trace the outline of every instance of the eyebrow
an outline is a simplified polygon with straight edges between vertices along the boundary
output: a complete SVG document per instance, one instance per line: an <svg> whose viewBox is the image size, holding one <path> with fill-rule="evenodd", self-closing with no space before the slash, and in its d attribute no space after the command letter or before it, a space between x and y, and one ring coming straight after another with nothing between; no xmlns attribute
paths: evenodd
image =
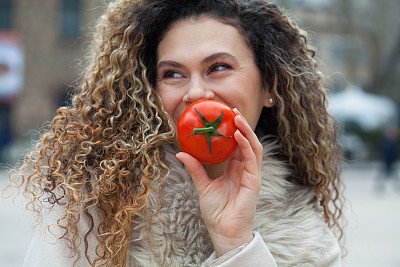
<svg viewBox="0 0 400 267"><path fill-rule="evenodd" d="M166 61L162 61L157 64L157 68L160 68L165 66L178 68L183 66L183 65L175 61L168 60Z"/></svg>
<svg viewBox="0 0 400 267"><path fill-rule="evenodd" d="M234 60L236 62L238 62L237 58L234 56L228 53L224 52L219 52L221 53L216 53L209 56L202 60L202 64L209 63L215 61L220 58L228 58Z"/></svg>
<svg viewBox="0 0 400 267"><path fill-rule="evenodd" d="M224 58L228 58L235 61L236 62L238 62L237 58L234 56L228 53L224 52L219 52L221 53L216 53L209 56L205 58L201 61L201 64L206 64L218 60L216 59ZM178 68L182 67L184 66L180 63L175 61L169 60L165 60L167 61L161 61L157 64L157 68L160 68L166 66Z"/></svg>

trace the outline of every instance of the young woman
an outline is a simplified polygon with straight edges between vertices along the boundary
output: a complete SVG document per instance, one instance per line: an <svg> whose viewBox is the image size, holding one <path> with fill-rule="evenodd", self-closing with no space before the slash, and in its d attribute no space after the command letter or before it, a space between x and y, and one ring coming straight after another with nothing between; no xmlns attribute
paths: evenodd
<svg viewBox="0 0 400 267"><path fill-rule="evenodd" d="M38 230L25 261L26 266L314 266L341 266L340 242L342 230L339 221L342 211L341 179L341 149L337 139L337 123L326 111L326 95L315 59L315 53L298 27L275 5L262 0L187 0L183 1L161 0L122 0L110 3L107 13L100 20L88 68L81 87L76 89L72 106L61 108L28 160L19 170L29 205L42 219ZM234 108L236 130L234 137L239 147L227 161L213 165L202 164L187 153L181 152L175 136L177 121L187 106L201 99L219 100Z"/></svg>

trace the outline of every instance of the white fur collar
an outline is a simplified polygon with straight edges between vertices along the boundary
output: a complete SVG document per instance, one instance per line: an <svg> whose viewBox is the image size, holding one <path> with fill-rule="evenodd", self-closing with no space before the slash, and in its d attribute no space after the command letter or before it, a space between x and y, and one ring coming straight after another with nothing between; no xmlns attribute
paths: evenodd
<svg viewBox="0 0 400 267"><path fill-rule="evenodd" d="M166 150L166 158L172 171L161 191L152 193L146 211L134 217L134 226L128 266L199 266L213 251L212 244L200 212L197 193L191 178L184 167L175 157L176 151L170 145ZM284 164L273 157L274 145L269 143L264 143L262 173L262 182L253 229L261 234L275 260L279 266L291 266L295 265L318 266L318 263L336 240L328 230L320 211L316 206L313 189L287 182L288 171ZM320 238L324 236L330 237L325 241ZM147 222L151 219L151 223Z"/></svg>

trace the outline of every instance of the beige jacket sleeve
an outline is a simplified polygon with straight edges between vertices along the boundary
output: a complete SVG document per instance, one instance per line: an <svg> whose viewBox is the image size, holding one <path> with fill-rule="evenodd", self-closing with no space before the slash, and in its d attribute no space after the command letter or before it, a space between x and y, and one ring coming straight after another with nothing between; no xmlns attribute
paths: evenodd
<svg viewBox="0 0 400 267"><path fill-rule="evenodd" d="M59 238L65 233L61 228L54 226L63 211L59 207L55 207L43 215L43 221L38 226L29 248L25 256L23 267L53 267L58 266L62 267L73 266L75 259L73 252L70 252L67 241ZM88 225L81 219L78 224L79 228L78 235L83 236L88 230ZM77 262L76 266L83 267L90 266L89 262L86 259L85 255L82 255L80 261ZM87 236L89 244L96 244L96 234L91 234ZM92 259L94 256L94 250L89 248L89 255ZM81 242L79 250L84 251L84 242ZM47 226L47 225L50 225L50 233ZM95 221L97 221L95 216Z"/></svg>
<svg viewBox="0 0 400 267"><path fill-rule="evenodd" d="M60 241L54 241L49 242L49 239L42 235L38 233L36 233L33 239L26 255L24 261L23 267L43 267L66 266L73 266L74 259L66 255L69 248L63 246Z"/></svg>
<svg viewBox="0 0 400 267"><path fill-rule="evenodd" d="M260 266L265 267L276 267L277 265L270 252L259 233L257 232L253 232L254 236L253 240L249 243L241 246L229 252L218 258L217 259L215 251L206 261L202 263L201 267L238 267L249 266L256 267Z"/></svg>
<svg viewBox="0 0 400 267"><path fill-rule="evenodd" d="M216 258L215 251L200 267L238 267L249 266L256 267L260 266L265 267L273 267L277 266L277 265L274 259L259 233L257 232L253 232L254 236L253 240L249 244L245 244L229 252L218 258ZM326 254L324 259L321 259L321 262L315 264L315 266L332 267L342 267L340 248L337 242L327 254Z"/></svg>

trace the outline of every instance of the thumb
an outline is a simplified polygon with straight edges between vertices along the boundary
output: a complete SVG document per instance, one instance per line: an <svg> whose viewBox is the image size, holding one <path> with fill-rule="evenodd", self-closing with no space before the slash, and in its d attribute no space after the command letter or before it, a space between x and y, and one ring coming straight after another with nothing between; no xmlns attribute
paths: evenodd
<svg viewBox="0 0 400 267"><path fill-rule="evenodd" d="M202 164L195 158L189 154L184 152L180 152L176 154L176 156L186 167L192 178L195 184L199 197L204 190L212 181L208 176Z"/></svg>

